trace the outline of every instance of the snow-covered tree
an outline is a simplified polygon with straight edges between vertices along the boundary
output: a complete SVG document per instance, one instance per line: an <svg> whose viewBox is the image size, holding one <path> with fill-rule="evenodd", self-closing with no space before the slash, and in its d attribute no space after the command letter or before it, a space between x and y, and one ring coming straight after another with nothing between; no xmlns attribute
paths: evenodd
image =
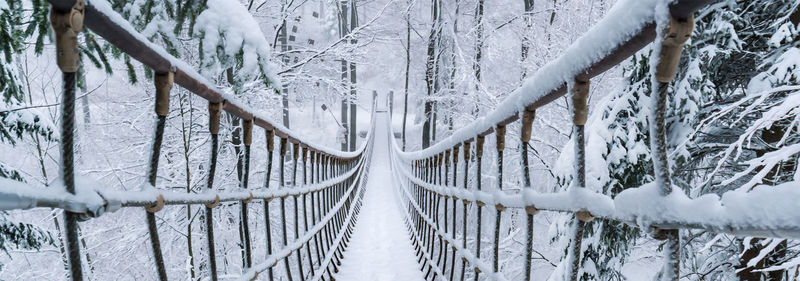
<svg viewBox="0 0 800 281"><path fill-rule="evenodd" d="M708 193L722 193L736 188L748 190L759 184L775 185L797 180L797 115L798 53L797 45L798 1L723 1L700 11L691 43L685 49L678 77L669 90L668 133L672 169L675 173L675 183L692 197ZM587 158L589 187L613 197L624 189L638 187L653 180L649 143L650 62L652 50L648 48L637 53L624 67L625 83L621 90L603 99L596 105L589 123ZM794 257L797 245L774 239L720 239L717 234L685 230L681 235L693 237L684 250L684 267L693 281L711 277L715 280L758 280L762 275L778 281L789 275L781 265ZM649 241L641 230L621 223L596 220L588 225L584 234L581 280L626 280L620 271L638 242ZM571 145L567 145L562 153L561 186L568 186L570 182ZM711 255L708 249L716 249L716 255ZM559 234L565 230L561 223Z"/></svg>
<svg viewBox="0 0 800 281"><path fill-rule="evenodd" d="M763 186L771 186L798 182L799 137L798 139L798 88L800 73L797 26L800 21L799 1L728 1L709 8L707 15L698 22L698 30L685 77L677 91L679 97L693 97L691 101L677 104L695 112L691 127L680 130L680 136L685 139L676 152L678 176L690 194L719 193L736 189L746 191ZM797 262L792 262L799 250L795 242L779 239L716 239L715 235L705 234L706 240L715 239L712 245L703 245L704 239L696 239L699 245L687 245L705 249L715 249L722 253L691 264L692 270L702 274L732 278L731 270L739 280L791 280L796 277ZM675 98L677 103L690 98ZM704 235L689 231L688 235Z"/></svg>
<svg viewBox="0 0 800 281"><path fill-rule="evenodd" d="M35 47L37 52L41 52L41 45L45 36L45 32L34 24L25 24L29 13L25 13L21 3L2 1L0 5L0 48L2 52L0 56L0 97L0 142L14 146L23 146L22 141L27 138L36 138L53 139L55 130L53 125L46 116L31 108L26 108L28 95L18 74L19 66L16 57L25 50L25 40L31 37L36 37ZM18 249L39 250L44 245L53 244L54 240L49 232L31 224L11 221L4 212L0 214L0 250L7 255L10 249ZM0 160L0 181L5 185L12 185L11 181L26 182L25 176L17 169L7 165ZM35 2L33 9L34 16L41 16L46 7L40 2Z"/></svg>

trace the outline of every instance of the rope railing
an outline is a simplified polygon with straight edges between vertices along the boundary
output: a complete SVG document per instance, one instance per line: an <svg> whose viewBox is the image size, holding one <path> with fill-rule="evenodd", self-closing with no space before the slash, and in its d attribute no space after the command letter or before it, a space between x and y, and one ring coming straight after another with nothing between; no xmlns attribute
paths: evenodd
<svg viewBox="0 0 800 281"><path fill-rule="evenodd" d="M50 19L56 35L57 63L64 76L61 117L61 171L64 181L64 190L40 190L9 185L0 187L1 209L10 210L46 207L64 210L67 260L72 280L84 280L78 233L78 223L124 207L144 208L156 274L161 281L169 280L155 215L167 206L201 206L204 210L208 279L215 281L219 278L215 237L214 210L239 206L239 232L242 261L241 280L253 280L265 272L268 279L333 280L350 238L363 194L372 142L372 129L358 150L347 152L333 150L309 141L300 135L258 114L232 97L225 95L186 63L170 55L162 48L150 42L103 2L86 3L82 0L50 0L52 7ZM148 164L147 182L140 191L115 191L93 186L76 186L74 164L75 78L78 67L78 36L84 25L122 51L154 71L156 122ZM157 189L158 168L169 105L170 94L174 83L208 101L210 146L206 187L199 193L180 193ZM214 185L219 147L220 119L222 111L241 119L242 152L237 155L237 163L243 163L238 190L220 191ZM249 188L250 159L254 125L264 130L267 154L265 183L261 187ZM265 242L252 241L249 215L258 199L264 210ZM279 204L281 242L273 241L270 209ZM266 256L264 262L254 263L253 244L266 245ZM271 175L278 172L278 187L271 187ZM275 270L283 260L283 276L276 276ZM295 236L290 242L288 235L291 227ZM278 159L273 155L278 141ZM240 274L236 272L225 272L227 276ZM280 165L273 169L274 160ZM288 159L292 167L285 167ZM373 96L373 120L375 103Z"/></svg>
<svg viewBox="0 0 800 281"><path fill-rule="evenodd" d="M624 1L625 7L615 7L582 37L575 42L558 58L545 65L492 111L463 127L430 147L417 151L405 152L393 139L392 168L397 192L407 212L406 219L426 280L507 280L500 266L503 220L510 219L512 213L524 212L526 224L522 229L526 239L522 264L524 280L531 280L534 244L533 237L534 216L542 210L572 214L568 245L564 267L565 280L577 281L582 259L580 255L585 224L597 219L620 222L641 228L655 239L664 241L663 250L665 265L662 274L663 280L678 280L680 273L680 229L698 229L741 236L788 238L800 239L800 221L773 219L764 222L763 216L778 218L784 216L785 210L767 208L761 203L730 199L724 194L715 201L688 199L678 202L672 187L666 152L665 109L668 85L677 74L678 64L684 44L692 34L694 22L693 13L713 1L676 0L672 1ZM655 41L653 76L653 115L651 132L656 180L652 185L629 189L613 198L586 188L586 163L585 126L589 112L588 100L591 79L616 65L646 46ZM540 193L533 190L528 161L528 150L536 110L567 94L571 95L575 163L572 184L567 190L553 193ZM508 192L503 179L506 129L519 120L519 143L521 147L521 187L519 192ZM492 151L496 163L488 164L497 174L496 185L485 188L482 170L486 138L494 136ZM729 196L797 196L768 189ZM494 219L488 246L484 236L484 218ZM714 212L698 216L692 207L701 207ZM666 25L655 21L662 16L668 19ZM748 213L759 216L741 216Z"/></svg>
<svg viewBox="0 0 800 281"><path fill-rule="evenodd" d="M459 242L453 233L447 234L447 223L443 223L445 230L441 230L438 223L428 215L427 211L423 209L420 205L426 203L424 200L417 200L425 196L438 196L438 194L429 190L423 189L420 185L412 184L410 188L407 179L406 180L397 173L393 173L395 182L399 184L396 190L411 215L410 218L406 216L407 223L414 238L414 245L419 255L421 254L430 265L426 274L430 274L431 269L434 273L434 280L436 275L443 276L447 268L447 256L445 253L442 268L432 262L432 254L423 247L419 237L425 235L419 232L427 232L429 228L433 230L436 236L445 239L446 243L451 244L452 254L450 271L452 276L456 255L460 256L465 263L468 262L474 266L476 271L485 272L492 272L490 267L473 254L467 249L465 239L463 244L459 246ZM502 276L502 272L492 276L492 280L509 280ZM456 222L454 215L451 232L455 232ZM397 159L392 159L394 166L402 166L402 164L394 162ZM436 260L441 262L441 255ZM445 206L444 210L446 213L447 209ZM423 264L423 271L425 268L425 264ZM437 205L440 198L437 198ZM440 248L439 253L443 253ZM438 212L435 216L439 216Z"/></svg>
<svg viewBox="0 0 800 281"><path fill-rule="evenodd" d="M586 211L591 213L593 217L623 222L632 225L638 225L641 219L615 205L614 199L606 195L587 190L572 190L550 193L540 193L530 190L525 190L520 194L512 194L461 188L430 183L416 177L403 164L393 168L414 186L445 197L452 197L468 204L476 204L493 206L500 204L507 208L524 209L534 207L540 211L566 212L571 213ZM743 217L735 221L727 220L709 220L675 216L667 217L647 218L647 224L663 229L679 227L694 229L701 229L713 232L744 236L753 236L800 239L800 223L788 223L778 227L771 223L767 223L756 217ZM764 209L755 203L750 206L738 206L739 211L750 209L754 211Z"/></svg>
<svg viewBox="0 0 800 281"><path fill-rule="evenodd" d="M364 157L357 166L358 175L351 180L346 182L347 189L331 209L336 210L335 212L330 212L324 217L314 224L310 230L305 230L305 235L301 237L297 237L283 249L279 253L273 254L263 263L253 266L249 271L242 275L241 280L253 280L259 273L267 270L277 265L278 261L287 257L294 251L298 251L304 247L310 250L308 243L322 233L330 221L334 221L334 227L341 229L343 224L346 223L346 232L335 231L337 233L337 239L331 244L336 246L336 250L330 252L331 257L326 256L323 260L319 255L317 260L320 264L320 268L326 268L330 264L332 259L336 259L337 263L333 265L334 269L333 273L337 273L340 264L341 255L352 232L352 228L355 222L355 217L358 213L359 208L354 206L360 206L364 191L364 186L368 175L365 168L369 166L369 157ZM311 276L318 276L313 271L313 267L311 267ZM342 220L343 212L347 212L346 217ZM319 272L320 279L325 272ZM330 277L332 273L326 272ZM349 206L343 209L342 206ZM338 252L338 256L333 254ZM309 252L308 257L312 256ZM322 267L323 264L327 266Z"/></svg>

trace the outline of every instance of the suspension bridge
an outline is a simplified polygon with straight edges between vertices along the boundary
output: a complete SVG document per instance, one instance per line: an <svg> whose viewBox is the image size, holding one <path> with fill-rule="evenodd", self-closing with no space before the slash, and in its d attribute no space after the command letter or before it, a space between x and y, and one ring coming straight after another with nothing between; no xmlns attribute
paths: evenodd
<svg viewBox="0 0 800 281"><path fill-rule="evenodd" d="M524 258L519 260L525 280L531 280L534 218L541 212L572 213L573 219L565 280L577 280L581 261L579 256L585 224L595 220L619 221L641 228L654 239L663 240L663 280L678 280L680 275L680 229L698 229L741 236L800 239L800 220L778 219L787 215L754 202L727 206L723 200L714 213L698 216L681 209L694 203L675 204L666 151L665 107L669 82L675 77L682 49L693 31L693 13L709 4L711 0L675 0L666 6L667 26L656 24L660 1L639 1L630 10L615 9L552 62L544 66L493 111L428 148L417 151L402 151L391 130L392 104L372 101L371 129L365 141L356 151L346 152L326 148L262 116L234 98L223 93L191 67L144 38L109 7L82 1L52 0L51 19L57 45L57 63L63 74L63 85L60 150L64 190L45 191L11 186L0 186L3 210L54 208L64 210L65 242L71 280L86 280L85 263L81 261L78 224L121 208L139 209L145 213L152 255L153 277L161 281L179 279L177 269L166 266L156 215L166 208L189 205L204 208L204 241L208 264L206 276L212 280L225 279L252 280L346 280L358 278L368 280L509 280L501 266L501 224L514 210L526 215ZM78 66L78 34L86 27L155 72L155 124L147 181L141 191L112 191L76 185L74 161L75 79ZM649 188L641 187L613 198L586 189L584 128L588 112L587 100L591 79L613 67L648 45L653 43L659 59L654 71L653 142L656 182ZM210 145L209 168L205 190L200 193L181 193L158 188L157 176L171 90L175 84L208 101ZM575 186L565 191L547 194L534 192L528 164L528 150L536 109L568 94L573 104L573 124L575 139ZM222 111L243 120L244 170L240 190L220 193L214 186ZM239 211L243 259L242 272L219 272L213 215L224 207ZM502 180L507 128L520 129L523 192L504 192L503 180L496 181L496 186L484 187L483 170L492 168ZM249 182L252 161L266 161L267 182L259 186ZM254 132L265 137L266 147L252 147ZM252 149L267 150L267 159L250 159ZM763 191L758 196L798 196L778 191ZM482 163L485 153L496 155L497 163ZM253 248L266 248L266 256L253 256ZM253 232L266 233L262 242L251 238ZM264 217L249 217L254 209L263 209ZM270 215L280 216L279 225L271 224ZM749 211L762 216L735 216ZM259 219L264 229L250 228ZM486 138L494 138L493 146L486 145Z"/></svg>

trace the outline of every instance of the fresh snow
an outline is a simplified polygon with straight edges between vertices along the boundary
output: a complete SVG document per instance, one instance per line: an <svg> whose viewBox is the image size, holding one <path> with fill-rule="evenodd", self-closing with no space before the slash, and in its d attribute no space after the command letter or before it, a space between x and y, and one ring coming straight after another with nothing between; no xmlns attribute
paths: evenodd
<svg viewBox="0 0 800 281"><path fill-rule="evenodd" d="M279 67L270 61L270 44L266 39L258 23L243 4L237 1L217 0L211 0L207 2L208 8L198 16L195 28L202 34L202 38L204 58L203 64L207 65L205 71L212 76L223 71L225 66L220 64L220 60L215 56L218 52L218 46L222 46L226 56L233 57L241 52L243 66L238 72L252 76L257 76L263 71L272 83L281 81L274 70Z"/></svg>
<svg viewBox="0 0 800 281"><path fill-rule="evenodd" d="M423 276L415 257L408 231L404 224L398 198L393 191L388 153L389 149L388 132L387 127L378 125L375 129L375 145L368 177L364 201L350 245L346 248L346 254L338 273L334 276L338 280L356 281L360 280L371 281L399 281L424 280ZM377 124L386 124L386 113L380 113L376 118Z"/></svg>

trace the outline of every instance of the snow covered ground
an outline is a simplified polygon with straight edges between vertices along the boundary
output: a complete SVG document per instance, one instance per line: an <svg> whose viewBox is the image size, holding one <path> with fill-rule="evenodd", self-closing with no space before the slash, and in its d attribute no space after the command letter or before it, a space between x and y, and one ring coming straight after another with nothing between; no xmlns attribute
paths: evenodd
<svg viewBox="0 0 800 281"><path fill-rule="evenodd" d="M375 144L364 202L350 245L347 249L340 271L336 276L336 280L351 281L365 280L374 281L408 281L424 279L415 257L408 232L404 225L400 208L392 186L389 162L389 145L387 128L383 126L376 126ZM386 113L378 113L376 123L385 124Z"/></svg>

